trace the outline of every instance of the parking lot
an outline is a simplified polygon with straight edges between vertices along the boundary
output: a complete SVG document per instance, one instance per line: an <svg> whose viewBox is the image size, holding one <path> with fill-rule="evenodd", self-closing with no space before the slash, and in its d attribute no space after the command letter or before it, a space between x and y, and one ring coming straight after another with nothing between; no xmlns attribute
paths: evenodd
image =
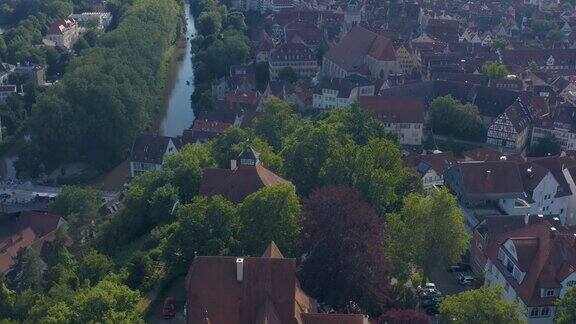
<svg viewBox="0 0 576 324"><path fill-rule="evenodd" d="M434 294L426 296L426 294L420 295L418 307L434 318L434 324L436 321L434 314L438 313L437 306L441 299L447 296L460 293L474 288L477 283L474 283L470 285L461 285L458 279L458 275L474 276L472 272L466 271L450 272L445 269L438 269L432 273L432 275L429 281L435 284L436 288L441 294L441 296L432 297Z"/></svg>

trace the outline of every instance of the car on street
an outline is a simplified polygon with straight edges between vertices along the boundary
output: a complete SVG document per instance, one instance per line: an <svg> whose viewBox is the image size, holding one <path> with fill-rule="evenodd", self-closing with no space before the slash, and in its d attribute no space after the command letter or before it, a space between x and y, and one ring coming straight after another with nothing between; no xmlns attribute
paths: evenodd
<svg viewBox="0 0 576 324"><path fill-rule="evenodd" d="M173 297L167 297L165 300L163 309L162 314L165 319L170 319L175 317L176 313L176 299Z"/></svg>
<svg viewBox="0 0 576 324"><path fill-rule="evenodd" d="M419 292L426 290L434 290L436 289L436 285L433 283L426 283L426 284L418 286L417 289L418 293Z"/></svg>
<svg viewBox="0 0 576 324"><path fill-rule="evenodd" d="M475 279L473 276L469 275L460 274L458 277L458 282L462 285L470 286L471 285L474 283Z"/></svg>
<svg viewBox="0 0 576 324"><path fill-rule="evenodd" d="M471 266L468 264L459 262L458 264L448 267L447 270L449 272L464 272L469 271L471 270Z"/></svg>

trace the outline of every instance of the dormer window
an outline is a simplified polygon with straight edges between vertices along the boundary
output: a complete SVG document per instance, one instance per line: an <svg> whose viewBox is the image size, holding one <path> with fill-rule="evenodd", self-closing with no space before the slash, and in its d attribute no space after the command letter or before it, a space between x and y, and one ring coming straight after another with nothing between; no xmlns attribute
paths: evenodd
<svg viewBox="0 0 576 324"><path fill-rule="evenodd" d="M248 166L255 166L255 160L251 159L241 159L240 162L241 165Z"/></svg>

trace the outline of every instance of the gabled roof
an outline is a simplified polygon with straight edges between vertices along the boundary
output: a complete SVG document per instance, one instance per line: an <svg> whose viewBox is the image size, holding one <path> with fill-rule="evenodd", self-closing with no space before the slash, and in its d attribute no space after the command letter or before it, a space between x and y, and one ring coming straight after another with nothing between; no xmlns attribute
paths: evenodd
<svg viewBox="0 0 576 324"><path fill-rule="evenodd" d="M341 41L329 49L324 57L347 71L352 71L363 65L365 56L369 55L378 60L389 61L395 60L396 54L392 42L388 39L362 27L356 26L347 34L343 37Z"/></svg>
<svg viewBox="0 0 576 324"><path fill-rule="evenodd" d="M560 289L561 282L576 270L576 249L574 249L576 238L573 231L565 227L562 227L545 220L538 223L521 227L498 235L492 244L487 248L486 253L488 257L500 271L506 275L507 271L504 266L498 259L498 251L505 242L510 240L514 243L518 257L517 265L527 273L520 284L511 276L503 276L505 278L525 304L530 307L536 306L553 305L557 297L541 297L541 288Z"/></svg>
<svg viewBox="0 0 576 324"><path fill-rule="evenodd" d="M522 179L516 163L508 161L475 162L459 162L457 165L462 176L464 190L469 194L510 194L523 195L524 191Z"/></svg>
<svg viewBox="0 0 576 324"><path fill-rule="evenodd" d="M133 145L131 153L131 162L140 162L157 164L161 164L169 144L172 139L171 137L157 135L151 134L145 134L137 138Z"/></svg>
<svg viewBox="0 0 576 324"><path fill-rule="evenodd" d="M375 118L383 122L390 123L424 123L424 101L419 98L404 97L388 98L377 96L361 96L359 99L359 107L366 110Z"/></svg>
<svg viewBox="0 0 576 324"><path fill-rule="evenodd" d="M48 32L48 34L63 34L65 30L76 25L77 25L77 23L75 19L71 18L65 18L63 19L59 19L54 22L51 26Z"/></svg>
<svg viewBox="0 0 576 324"><path fill-rule="evenodd" d="M209 168L205 169L201 180L199 192L200 195L208 196L221 195L231 201L236 203L240 203L249 195L264 187L273 186L279 184L289 184L290 182L277 175L260 164L255 164L257 165L252 167L244 166L240 166L233 170L229 169Z"/></svg>

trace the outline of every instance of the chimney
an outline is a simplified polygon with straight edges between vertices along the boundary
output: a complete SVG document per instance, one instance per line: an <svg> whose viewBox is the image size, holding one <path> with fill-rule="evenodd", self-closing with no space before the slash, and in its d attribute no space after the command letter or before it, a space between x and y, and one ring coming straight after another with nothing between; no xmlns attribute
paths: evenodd
<svg viewBox="0 0 576 324"><path fill-rule="evenodd" d="M526 214L524 218L524 222L526 226L527 225L529 224L530 214Z"/></svg>
<svg viewBox="0 0 576 324"><path fill-rule="evenodd" d="M232 160L231 161L231 170L233 170L237 169L237 161L238 160L234 159Z"/></svg>
<svg viewBox="0 0 576 324"><path fill-rule="evenodd" d="M242 258L237 258L236 261L236 272L237 282L239 282L239 283L243 281L244 265L244 259Z"/></svg>

